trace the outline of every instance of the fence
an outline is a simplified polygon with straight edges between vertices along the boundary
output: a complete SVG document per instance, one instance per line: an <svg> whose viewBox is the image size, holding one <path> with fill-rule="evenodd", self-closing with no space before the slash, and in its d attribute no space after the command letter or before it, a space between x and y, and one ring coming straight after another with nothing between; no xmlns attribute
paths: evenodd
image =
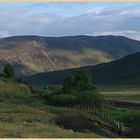
<svg viewBox="0 0 140 140"><path fill-rule="evenodd" d="M103 119L111 125L113 126L119 131L123 134L123 131L124 133L127 129L128 128L124 126L123 123L119 122L120 121L115 120L110 116L106 113L101 111L99 111L92 106L82 105L75 105L74 108L77 109L89 112L94 114L98 116ZM47 102L47 99L43 97L39 96L41 97L38 97L38 99L45 103ZM67 107L71 107L73 106L69 106Z"/></svg>
<svg viewBox="0 0 140 140"><path fill-rule="evenodd" d="M116 128L118 130L122 132L127 128L122 125L124 124L116 120L112 119L113 118L108 115L108 114L101 111L96 110L93 106L80 105L76 105L75 107L74 105L74 108L89 112L94 114L100 117Z"/></svg>

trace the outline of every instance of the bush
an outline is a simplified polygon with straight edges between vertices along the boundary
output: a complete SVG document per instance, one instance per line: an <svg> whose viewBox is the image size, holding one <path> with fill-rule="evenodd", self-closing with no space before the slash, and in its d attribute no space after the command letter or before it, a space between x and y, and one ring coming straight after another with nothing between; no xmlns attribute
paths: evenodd
<svg viewBox="0 0 140 140"><path fill-rule="evenodd" d="M134 129L140 129L140 113L138 112L134 112L130 114L130 113L125 114L122 118L122 120L125 124L125 125Z"/></svg>
<svg viewBox="0 0 140 140"><path fill-rule="evenodd" d="M68 94L61 94L59 95L54 95L49 98L49 103L53 105L60 106L72 106L76 104L77 104L77 100L76 96L75 96Z"/></svg>
<svg viewBox="0 0 140 140"><path fill-rule="evenodd" d="M46 98L49 98L54 95L58 95L62 93L62 87L57 85L47 85L49 86L45 86L43 89L42 91L41 89L40 95Z"/></svg>
<svg viewBox="0 0 140 140"><path fill-rule="evenodd" d="M15 74L14 70L12 65L8 64L7 63L4 67L3 72L5 76L5 77L9 78L13 78Z"/></svg>
<svg viewBox="0 0 140 140"><path fill-rule="evenodd" d="M84 132L86 130L95 130L95 127L93 122L88 118L84 115L79 112L73 110L69 111L71 110L66 110L68 111L64 112L57 117L55 121L55 123L65 128L66 129L70 129L74 131Z"/></svg>
<svg viewBox="0 0 140 140"><path fill-rule="evenodd" d="M80 93L77 97L80 104L89 106L93 106L95 108L100 110L101 109L102 109L104 101L103 96L102 98L102 94L101 96L97 91L91 90L93 91L84 91Z"/></svg>
<svg viewBox="0 0 140 140"><path fill-rule="evenodd" d="M21 83L25 84L26 82L25 78L23 77L25 76L21 76L19 77L15 80L19 83Z"/></svg>
<svg viewBox="0 0 140 140"><path fill-rule="evenodd" d="M140 137L140 113L138 112L130 112L132 113L128 113L124 115L123 114L121 121L123 121L125 126L129 127L129 130L126 135L129 137L138 138Z"/></svg>

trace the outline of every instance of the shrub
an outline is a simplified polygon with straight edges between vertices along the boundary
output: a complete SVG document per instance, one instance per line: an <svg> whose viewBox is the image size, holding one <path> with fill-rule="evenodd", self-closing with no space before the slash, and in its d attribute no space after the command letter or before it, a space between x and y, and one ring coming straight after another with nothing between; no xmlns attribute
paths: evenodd
<svg viewBox="0 0 140 140"><path fill-rule="evenodd" d="M23 77L25 76L21 76L19 77L15 80L19 83L21 83L25 84L26 82L25 78Z"/></svg>
<svg viewBox="0 0 140 140"><path fill-rule="evenodd" d="M12 65L8 64L7 63L4 67L3 72L5 76L5 77L9 78L13 78L15 73L13 68Z"/></svg>
<svg viewBox="0 0 140 140"><path fill-rule="evenodd" d="M94 122L93 124L92 121L83 114L79 112L72 110L67 110L67 111L62 113L56 118L55 123L59 125L64 127L66 129L70 129L74 131L84 132L86 130L95 130Z"/></svg>
<svg viewBox="0 0 140 140"><path fill-rule="evenodd" d="M132 112L134 113L129 114L131 113L128 113L122 116L122 120L127 126L132 128L135 129L140 129L140 113L138 112Z"/></svg>
<svg viewBox="0 0 140 140"><path fill-rule="evenodd" d="M138 112L131 112L133 113L128 113L122 116L122 121L124 122L125 126L129 127L129 132L128 130L127 135L128 137L139 138L140 136L140 113Z"/></svg>
<svg viewBox="0 0 140 140"><path fill-rule="evenodd" d="M54 95L49 98L49 103L53 105L60 106L72 106L76 104L77 104L77 100L76 96L75 96L68 94L61 94L59 95Z"/></svg>
<svg viewBox="0 0 140 140"><path fill-rule="evenodd" d="M80 104L86 105L89 106L93 106L95 108L100 110L101 109L102 109L104 101L103 96L102 98L102 94L101 96L97 91L92 90L94 91L84 91L80 93L77 97Z"/></svg>
<svg viewBox="0 0 140 140"><path fill-rule="evenodd" d="M49 98L54 95L58 95L62 93L62 87L57 85L47 85L49 86L45 86L43 89L42 91L41 89L40 95L46 98Z"/></svg>

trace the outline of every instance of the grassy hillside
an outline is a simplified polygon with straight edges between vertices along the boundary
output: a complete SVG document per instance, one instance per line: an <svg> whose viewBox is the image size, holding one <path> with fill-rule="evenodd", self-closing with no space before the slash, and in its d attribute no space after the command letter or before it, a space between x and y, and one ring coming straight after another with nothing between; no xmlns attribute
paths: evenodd
<svg viewBox="0 0 140 140"><path fill-rule="evenodd" d="M30 93L30 91L28 87L23 84L18 84L14 82L12 81L14 80L11 80L0 77L0 92L7 92L18 93L22 94L26 93Z"/></svg>
<svg viewBox="0 0 140 140"><path fill-rule="evenodd" d="M44 105L41 101L34 97L34 96L30 91L26 85L16 83L10 80L2 78L0 78L0 137L3 138L49 138L47 137L54 138L83 138L87 137L91 138L96 137L106 137L104 134L98 133L95 131L76 132L70 129L65 129L54 123L54 121L57 117L62 115L64 113L72 112L69 114L75 113L78 111L77 110L69 108L57 107L49 106L45 104ZM81 112L82 114L88 118L93 119L96 123L96 121L101 122L102 126L106 127L110 127L110 125L106 123L97 116L93 115L89 113Z"/></svg>
<svg viewBox="0 0 140 140"><path fill-rule="evenodd" d="M94 66L83 67L83 69L87 69L90 73L95 84L112 85L140 85L140 52L130 55L127 56L121 59L107 63L101 64ZM26 77L28 83L31 84L37 85L56 84L62 84L64 76L69 73L70 73L72 69L68 69L70 70L54 71L56 72L42 73L38 74L29 76L30 77Z"/></svg>
<svg viewBox="0 0 140 140"><path fill-rule="evenodd" d="M100 36L96 37L88 36L80 36L58 37L52 37L30 36L16 36L14 37L4 38L0 39L0 65L3 65L3 63L11 63L14 65L16 73L28 74L40 72L46 72L65 69L74 68L83 66L92 65L98 64L104 62L109 62L116 59L120 58L128 54L134 53L135 52L140 51L140 42L135 40L130 39L125 37L117 36Z"/></svg>

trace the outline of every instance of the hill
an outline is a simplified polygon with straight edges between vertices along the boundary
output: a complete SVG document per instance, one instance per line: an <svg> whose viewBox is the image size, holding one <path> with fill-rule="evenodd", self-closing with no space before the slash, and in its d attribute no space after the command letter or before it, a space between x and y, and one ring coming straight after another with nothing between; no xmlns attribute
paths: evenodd
<svg viewBox="0 0 140 140"><path fill-rule="evenodd" d="M26 94L30 93L30 91L28 87L29 86L25 86L27 85L17 83L12 80L6 79L0 76L0 93L4 93L2 92L7 93L9 93L9 91L12 95L12 93L17 94Z"/></svg>
<svg viewBox="0 0 140 140"><path fill-rule="evenodd" d="M47 72L65 69L80 67L91 65L95 65L100 63L107 62L118 59L126 55L140 51L140 41L133 40L125 37L119 36L99 36L95 37L91 36L79 36L57 37L51 37L31 36L16 36L12 37L4 38L0 39L0 63L1 67L4 63L10 63L14 65L15 70L17 74L22 74L27 75L40 72Z"/></svg>
<svg viewBox="0 0 140 140"><path fill-rule="evenodd" d="M97 116L91 114L87 112L83 112L81 111L82 116L83 116L85 121L93 119L92 120L93 123L97 122L96 126L99 130L93 130L87 133L87 131L74 131L69 129L65 129L61 126L57 125L54 120L58 117L60 117L61 119L62 114L68 114L69 111L70 116L73 114L79 114L80 110L79 111L75 110L77 109L60 107L50 106L45 104L34 96L26 85L17 83L12 80L3 78L4 77L0 77L0 137L3 138L72 138L79 137L77 138L94 137L111 137L106 132L110 131L110 129L113 129L111 134L114 134L113 137L116 137L116 130L114 133L115 128L108 123L107 123L102 119L101 119ZM102 133L99 133L103 127L104 127L106 131L102 131ZM95 126L94 123L93 126ZM97 124L100 123L99 125ZM86 129L86 124L85 127Z"/></svg>
<svg viewBox="0 0 140 140"><path fill-rule="evenodd" d="M126 56L125 57L118 60L113 61L108 63L105 63L94 66L82 67L84 69L88 69L90 72L92 76L93 82L96 84L100 84L111 85L115 84L116 85L140 85L140 52L134 54ZM63 79L66 74L70 73L71 69L68 70L56 71L55 72L43 73L33 75L26 77L27 82L30 84L38 85L55 84L62 84Z"/></svg>

